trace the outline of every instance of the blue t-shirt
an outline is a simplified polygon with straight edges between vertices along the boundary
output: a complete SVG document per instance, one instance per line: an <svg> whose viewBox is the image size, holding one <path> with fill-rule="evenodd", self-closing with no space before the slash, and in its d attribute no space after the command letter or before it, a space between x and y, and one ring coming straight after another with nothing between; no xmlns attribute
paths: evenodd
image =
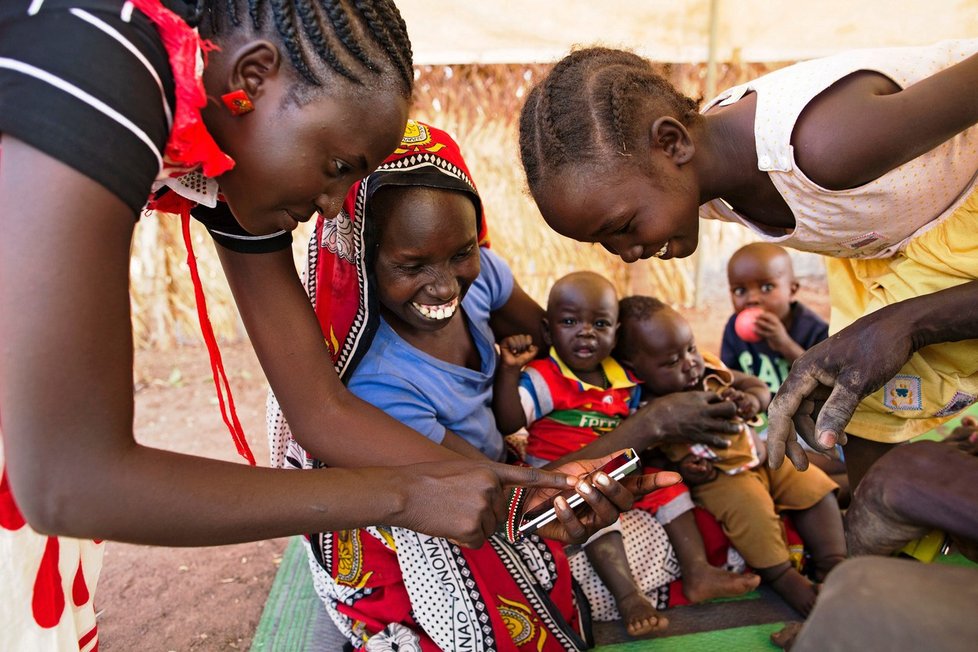
<svg viewBox="0 0 978 652"><path fill-rule="evenodd" d="M736 312L728 321L725 327L721 348L721 359L727 367L762 379L774 394L789 375L791 363L769 347L765 339L755 343L744 342L735 332ZM792 325L788 332L789 336L800 346L806 350L828 337L828 325L822 318L797 301L791 304Z"/></svg>
<svg viewBox="0 0 978 652"><path fill-rule="evenodd" d="M382 319L372 344L347 384L353 393L437 443L443 442L446 430L450 430L494 460L503 459L504 443L492 413L493 380L497 364L495 340L489 325L490 313L504 305L512 294L513 276L507 265L494 252L480 248L481 272L462 300L461 306L481 360L481 367L478 371L439 360L415 348L404 340Z"/></svg>

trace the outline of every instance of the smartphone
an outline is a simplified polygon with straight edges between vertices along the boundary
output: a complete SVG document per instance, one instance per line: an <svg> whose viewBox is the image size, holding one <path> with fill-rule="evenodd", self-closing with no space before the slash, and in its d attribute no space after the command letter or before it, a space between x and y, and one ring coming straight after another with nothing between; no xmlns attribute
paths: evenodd
<svg viewBox="0 0 978 652"><path fill-rule="evenodd" d="M558 518L552 500L527 511L523 516L518 530L519 534L529 534ZM629 449L611 460L599 469L591 473L589 477L601 470L612 478L618 480L637 470L640 465L640 459L635 449ZM559 495L564 497L571 508L575 508L584 503L584 498L573 489L567 489Z"/></svg>

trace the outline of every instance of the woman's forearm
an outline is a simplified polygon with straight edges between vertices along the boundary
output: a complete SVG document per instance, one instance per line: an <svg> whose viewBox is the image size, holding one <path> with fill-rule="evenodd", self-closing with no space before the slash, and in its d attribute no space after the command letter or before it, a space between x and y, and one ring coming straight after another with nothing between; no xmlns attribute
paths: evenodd
<svg viewBox="0 0 978 652"><path fill-rule="evenodd" d="M540 352L546 352L547 348L544 342L542 332L542 320L544 316L544 309L524 291L514 278L513 290L507 302L499 309L493 312L490 317L490 326L498 342L511 335L529 334Z"/></svg>
<svg viewBox="0 0 978 652"><path fill-rule="evenodd" d="M634 448L640 451L658 442L662 434L662 430L655 423L639 418L630 417L622 422L617 428L600 436L586 446L563 457L549 464L545 468L551 469L556 468L570 461L597 458L614 453L626 448Z"/></svg>
<svg viewBox="0 0 978 652"><path fill-rule="evenodd" d="M654 398L625 420L615 429L598 437L595 441L567 456L548 468L570 460L599 457L630 447L640 451L665 442L676 442L699 443L725 448L730 445L729 436L739 433L740 425L732 420L736 412L736 407L732 402L722 400L711 392L680 392Z"/></svg>
<svg viewBox="0 0 978 652"><path fill-rule="evenodd" d="M477 448L469 443L453 432L446 430L445 435L440 445L468 459L480 461L484 461L488 458Z"/></svg>
<svg viewBox="0 0 978 652"><path fill-rule="evenodd" d="M409 498L401 483L391 482L389 470L367 469L332 469L300 471L257 468L137 446L123 452L110 457L100 452L75 451L71 458L50 455L45 473L22 473L19 456L8 457L10 478L15 497L29 523L39 532L82 538L108 539L133 543L175 546L217 545L399 521ZM87 478L85 482L76 482L81 474Z"/></svg>

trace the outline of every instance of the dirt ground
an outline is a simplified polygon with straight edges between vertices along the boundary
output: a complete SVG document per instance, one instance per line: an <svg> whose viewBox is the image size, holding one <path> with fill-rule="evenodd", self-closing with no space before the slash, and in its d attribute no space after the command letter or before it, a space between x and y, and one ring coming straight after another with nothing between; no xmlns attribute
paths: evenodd
<svg viewBox="0 0 978 652"><path fill-rule="evenodd" d="M205 548L169 548L107 543L104 566L96 595L101 650L105 652L207 650L248 650L287 540L279 539L230 546ZM136 439L146 445L213 458L242 462L220 416L205 348L185 347L166 352L150 351L136 353ZM267 464L268 454L264 421L266 383L256 357L248 345L225 345L221 349L241 421L258 463ZM700 347L717 352L730 307L726 301L697 310L683 310L696 332ZM827 316L827 295L817 282L804 282L799 298L817 312Z"/></svg>
<svg viewBox="0 0 978 652"><path fill-rule="evenodd" d="M107 543L104 566L95 596L101 649L109 652L189 650L248 650L287 540L279 539L230 546L199 548L173 548ZM136 353L136 432L139 443L169 450L243 463L220 416L206 349L187 346L166 352L150 351ZM267 384L252 349L246 345L220 347L241 422L258 463L267 465L268 449L265 437L264 412Z"/></svg>

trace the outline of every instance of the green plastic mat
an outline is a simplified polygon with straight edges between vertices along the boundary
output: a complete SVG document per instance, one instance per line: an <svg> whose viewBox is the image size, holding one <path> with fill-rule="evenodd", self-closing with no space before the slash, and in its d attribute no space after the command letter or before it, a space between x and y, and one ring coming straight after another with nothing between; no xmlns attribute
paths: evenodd
<svg viewBox="0 0 978 652"><path fill-rule="evenodd" d="M978 568L978 564L969 560L960 553L953 553L955 554L941 555L935 559L935 563L938 563L948 565Z"/></svg>
<svg viewBox="0 0 978 652"><path fill-rule="evenodd" d="M662 638L656 638L596 647L594 652L639 652L645 650L653 650L657 652L725 652L779 650L770 640L770 635L783 627L784 623L780 622L710 631Z"/></svg>
<svg viewBox="0 0 978 652"><path fill-rule="evenodd" d="M294 537L287 545L252 642L251 651L274 652L290 652L309 649L316 619L328 618L314 589L310 572L301 541Z"/></svg>

